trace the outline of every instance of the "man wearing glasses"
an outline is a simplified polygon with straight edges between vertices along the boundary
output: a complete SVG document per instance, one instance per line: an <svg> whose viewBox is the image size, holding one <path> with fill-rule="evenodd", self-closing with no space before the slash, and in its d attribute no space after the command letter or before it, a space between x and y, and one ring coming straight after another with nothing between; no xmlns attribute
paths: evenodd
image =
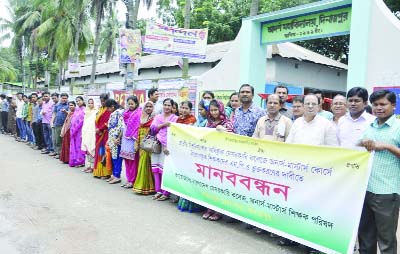
<svg viewBox="0 0 400 254"><path fill-rule="evenodd" d="M294 122L286 141L288 143L304 144L313 145L317 145L338 146L338 141L336 136L336 132L335 128L331 122L318 114L320 101L320 98L313 94L304 96L304 115L296 120Z"/></svg>

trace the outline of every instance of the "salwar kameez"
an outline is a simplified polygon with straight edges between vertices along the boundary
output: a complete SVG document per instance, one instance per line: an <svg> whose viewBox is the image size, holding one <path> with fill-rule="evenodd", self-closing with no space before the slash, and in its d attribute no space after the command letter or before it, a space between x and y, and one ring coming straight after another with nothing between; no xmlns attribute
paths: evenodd
<svg viewBox="0 0 400 254"><path fill-rule="evenodd" d="M109 147L111 152L112 164L112 175L116 178L120 178L121 173L122 169L122 158L120 157L121 147L121 145L116 141L121 139L124 126L124 124L121 111L119 110L115 110L111 115L108 122L108 130L109 134L108 141L107 143Z"/></svg>

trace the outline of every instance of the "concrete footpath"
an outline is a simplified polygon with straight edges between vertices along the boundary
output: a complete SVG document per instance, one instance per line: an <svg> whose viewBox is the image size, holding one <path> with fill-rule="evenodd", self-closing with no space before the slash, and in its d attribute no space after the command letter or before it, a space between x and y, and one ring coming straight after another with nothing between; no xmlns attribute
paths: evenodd
<svg viewBox="0 0 400 254"><path fill-rule="evenodd" d="M10 136L0 135L0 172L2 177L0 181L0 254L84 254L163 253L208 254L236 253L257 254L261 253L284 254L306 253L305 248L291 247L280 247L275 244L276 240L264 235L258 235L252 230L246 230L241 223L228 224L224 221L212 222L203 220L199 214L182 213L169 201L153 201L150 196L135 195L131 190L122 189L119 185L111 185L101 180L93 178L91 174L85 174L76 168L71 168L50 157L32 149L25 144L16 142Z"/></svg>

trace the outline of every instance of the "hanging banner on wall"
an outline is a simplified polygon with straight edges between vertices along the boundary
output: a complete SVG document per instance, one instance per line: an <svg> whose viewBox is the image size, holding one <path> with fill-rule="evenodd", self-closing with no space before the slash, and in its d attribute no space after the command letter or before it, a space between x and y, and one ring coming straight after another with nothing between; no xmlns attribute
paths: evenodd
<svg viewBox="0 0 400 254"><path fill-rule="evenodd" d="M206 207L277 234L326 253L353 253L354 246L370 171L369 162L370 154L367 152L330 147L323 147L288 144L256 139L206 128L201 128L171 123L168 133L168 149L170 153L165 160L162 185L164 189Z"/></svg>
<svg viewBox="0 0 400 254"><path fill-rule="evenodd" d="M185 58L193 58L206 59L206 52L208 33L208 29L187 29L170 27L159 23L147 22L143 51L144 53L177 56Z"/></svg>
<svg viewBox="0 0 400 254"><path fill-rule="evenodd" d="M141 38L141 33L139 29L135 30L127 29L120 28L122 29L119 29L119 55L120 63L134 63L140 61L141 53L142 53Z"/></svg>
<svg viewBox="0 0 400 254"><path fill-rule="evenodd" d="M285 42L305 40L349 34L351 21L351 7L347 5L342 7L316 13L270 21L262 23L261 33L261 44L273 44Z"/></svg>
<svg viewBox="0 0 400 254"><path fill-rule="evenodd" d="M158 90L159 96L159 101L163 102L162 101L167 98L171 98L172 99L179 104L184 101L188 100L192 102L193 106L193 113L197 106L196 101L196 97L198 84L197 80L193 79L194 80L176 80L176 83L172 80L168 81L160 81Z"/></svg>

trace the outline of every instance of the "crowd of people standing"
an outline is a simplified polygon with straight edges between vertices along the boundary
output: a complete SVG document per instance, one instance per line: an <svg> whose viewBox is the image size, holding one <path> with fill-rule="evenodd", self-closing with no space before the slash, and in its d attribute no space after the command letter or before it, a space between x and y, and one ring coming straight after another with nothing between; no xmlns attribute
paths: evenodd
<svg viewBox="0 0 400 254"><path fill-rule="evenodd" d="M189 101L184 101L178 104L168 97L160 103L157 89L150 89L148 93L148 101L140 105L136 96L127 97L125 109L106 94L99 95L101 104L97 109L93 99L85 100L80 95L70 102L68 94L51 94L44 92L40 97L35 92L28 96L18 92L15 101L12 96L1 95L1 132L14 136L16 141L25 143L43 154L57 159L71 167L82 167L82 171L111 184L121 183L121 187L131 189L136 193L146 195L152 194L154 200L161 201L172 199L181 211L196 212L204 212L201 218L213 221L221 220L222 216L219 212L203 207L188 200L172 195L161 187L165 156L169 155L167 140L167 130L171 123L177 123L207 128L214 128L218 131L230 132L245 136L282 142L320 146L333 146L351 149L364 149L375 152L371 175L364 203L359 230L360 253L376 253L377 242L381 253L397 253L396 228L399 210L400 176L400 121L394 114L396 103L396 94L386 90L377 91L368 96L368 91L361 87L351 88L346 95L337 95L332 99L331 111L322 110L323 92L317 89L310 91L307 95L294 97L290 106L287 102L289 89L284 86L276 86L274 92L266 100L266 110L253 103L254 89L250 84L243 84L238 91L232 94L227 105L216 99L212 91L204 92L198 106L198 117L193 116L193 104ZM161 144L162 152L156 154L142 149L140 145L143 139L149 135L154 136ZM272 237L278 237L278 244L283 246L299 244L256 228L257 233L267 233ZM123 162L125 166L126 182L122 183L121 177ZM372 114L368 113L368 98L372 106ZM236 222L231 218L227 218L227 222ZM310 253L317 252L309 248Z"/></svg>

